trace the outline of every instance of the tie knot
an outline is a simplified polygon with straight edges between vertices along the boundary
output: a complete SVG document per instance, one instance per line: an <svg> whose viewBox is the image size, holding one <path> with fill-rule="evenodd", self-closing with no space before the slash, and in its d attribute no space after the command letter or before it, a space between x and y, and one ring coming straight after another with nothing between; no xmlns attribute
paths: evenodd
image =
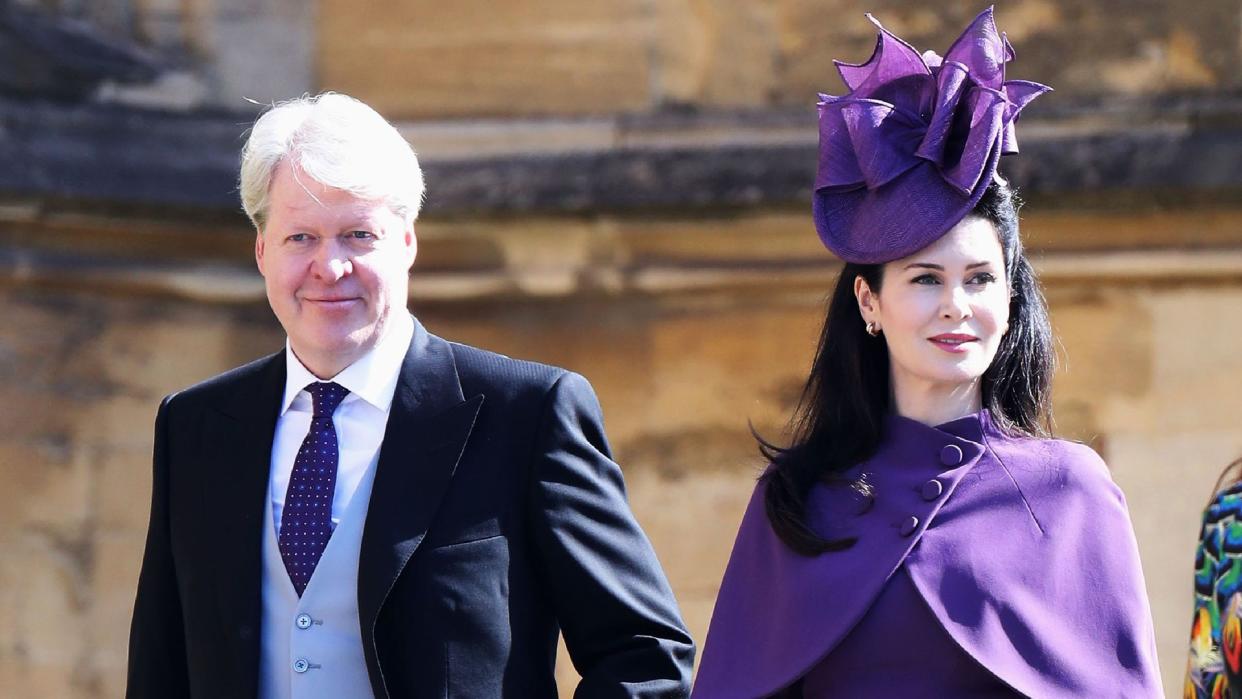
<svg viewBox="0 0 1242 699"><path fill-rule="evenodd" d="M333 382L315 382L305 387L312 397L313 405L313 419L330 418L343 400L349 393L347 389Z"/></svg>

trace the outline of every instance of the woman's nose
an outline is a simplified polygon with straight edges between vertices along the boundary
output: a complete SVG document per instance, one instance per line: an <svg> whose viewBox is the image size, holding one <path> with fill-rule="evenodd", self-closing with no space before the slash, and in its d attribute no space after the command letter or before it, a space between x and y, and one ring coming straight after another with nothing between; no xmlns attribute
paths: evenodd
<svg viewBox="0 0 1242 699"><path fill-rule="evenodd" d="M968 294L964 288L959 285L946 288L946 294L942 305L941 312L943 317L959 319L969 317L971 314Z"/></svg>

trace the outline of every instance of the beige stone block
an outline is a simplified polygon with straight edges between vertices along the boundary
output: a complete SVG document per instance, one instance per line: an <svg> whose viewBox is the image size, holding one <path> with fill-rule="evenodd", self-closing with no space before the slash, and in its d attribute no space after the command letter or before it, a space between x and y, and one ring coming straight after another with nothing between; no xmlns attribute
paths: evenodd
<svg viewBox="0 0 1242 699"><path fill-rule="evenodd" d="M1242 437L1236 429L1149 432L1120 426L1109 435L1115 477L1126 495L1140 550L1156 628L1157 646L1166 693L1178 697L1187 656L1192 603L1195 546L1201 522L1202 511L1210 496L1212 487L1224 466L1242 453Z"/></svg>
<svg viewBox="0 0 1242 699"><path fill-rule="evenodd" d="M774 92L774 101L814 109L817 93L842 94L845 89L833 65L833 59L859 64L870 56L875 43L876 29L864 18L864 13L872 10L891 31L906 31L902 36L921 49L933 48L918 42L942 27L950 13L942 6L932 8L914 4L877 8L850 0L780 0L776 7L777 26L782 50L779 65L779 87Z"/></svg>
<svg viewBox="0 0 1242 699"><path fill-rule="evenodd" d="M627 475L631 507L650 539L675 591L715 591L719 584L743 513L752 493L762 465L752 458L750 466L730 471L693 471L684 479L670 480L655 472L644 470Z"/></svg>
<svg viewBox="0 0 1242 699"><path fill-rule="evenodd" d="M1193 14L1179 12L1173 4L1157 3L1138 8L1124 0L1107 0L1086 4L1069 0L1025 0L997 5L997 25L1012 38L1019 58L1010 66L1010 77L1037 80L1054 86L1058 92L1050 101L1105 94L1141 95L1223 88L1238 83L1237 71L1229 71L1242 54L1238 39L1236 4L1223 0L1200 3ZM914 4L874 6L848 0L781 0L777 5L777 25L782 48L779 66L780 82L774 95L777 102L811 106L816 91L838 94L844 89L832 65L833 58L858 63L869 57L876 33L861 15L870 10L888 28L920 49L943 53L982 5L958 0L933 6Z"/></svg>
<svg viewBox="0 0 1242 699"><path fill-rule="evenodd" d="M51 464L30 458L30 442L0 445L0 490L0 523L7 530L18 531L31 527L65 537L88 521L92 497L91 463L87 454L79 448L70 445L70 454L64 462Z"/></svg>
<svg viewBox="0 0 1242 699"><path fill-rule="evenodd" d="M19 660L26 673L17 674L21 696L78 696L93 674L83 663L87 653L85 612L90 600L84 584L87 571L82 562L80 542L70 543L40 534L25 532L4 540L4 550L0 558L0 580L5 583L1 597L6 622L0 629L5 649ZM45 694L26 694L35 691L52 691Z"/></svg>
<svg viewBox="0 0 1242 699"><path fill-rule="evenodd" d="M1132 405L1146 396L1151 388L1153 360L1153 331L1156 326L1149 308L1129 290L1105 288L1076 288L1064 290L1053 287L1047 290L1055 335L1058 341L1060 366L1054 382L1054 395L1061 404L1078 403L1090 406L1092 410L1105 410L1118 406ZM1092 439L1091 434L1066 434L1077 439Z"/></svg>
<svg viewBox="0 0 1242 699"><path fill-rule="evenodd" d="M366 101L390 118L431 117L463 115L575 114L604 113L645 109L650 103L651 22L640 0L620 0L604 3L582 3L565 0L522 0L500 3L482 0L447 3L379 3L327 0L319 5L318 56L319 87L348 93Z"/></svg>
<svg viewBox="0 0 1242 699"><path fill-rule="evenodd" d="M1131 55L1102 62L1095 67L1098 79L1114 91L1127 94L1151 95L1174 91L1212 88L1219 84L1219 78L1208 64L1200 38L1184 27L1174 27L1167 36L1152 36L1140 44L1140 51ZM1080 66L1073 75L1084 82L1091 78Z"/></svg>
<svg viewBox="0 0 1242 699"><path fill-rule="evenodd" d="M803 214L780 214L774 213L740 214L709 220L675 220L617 221L618 244L624 247L626 259L636 264L657 265L692 265L715 264L730 265L787 262L829 261L833 259L819 241L809 217ZM825 277L824 288L826 292L833 281Z"/></svg>
<svg viewBox="0 0 1242 699"><path fill-rule="evenodd" d="M711 588L702 590L675 590L677 595L678 603L691 636L695 641L697 650L695 668L696 675L700 663L715 605L719 582Z"/></svg>
<svg viewBox="0 0 1242 699"><path fill-rule="evenodd" d="M123 449L119 448L101 450L94 465L94 503L93 508L95 525L107 531L140 537L145 531L148 523L152 482L152 471L151 436L146 436L147 444L143 447ZM141 440L141 429L135 429L135 439Z"/></svg>
<svg viewBox="0 0 1242 699"><path fill-rule="evenodd" d="M1106 247L1126 251L1167 249L1171 243L1191 247L1235 249L1242 240L1242 210L1225 208L1208 208L1192 210L1160 211L1110 212L1106 215L1095 215L1072 209L1053 210L1032 207L1023 210L1022 233L1028 249L1035 251L1036 258L1044 251L1080 251L1089 253Z"/></svg>
<svg viewBox="0 0 1242 699"><path fill-rule="evenodd" d="M1053 318L1066 359L1056 381L1054 394L1060 406L1074 406L1070 410L1094 413L1086 422L1106 433L1110 428L1145 429L1155 432L1234 428L1234 417L1242 407L1242 396L1225 388L1242 384L1242 363L1234 349L1242 339L1237 323L1221 322L1236 313L1242 291L1210 285L1159 291L1128 288L1083 290L1076 285L1070 290L1049 289ZM1069 432L1069 436L1090 440L1091 434Z"/></svg>
<svg viewBox="0 0 1242 699"><path fill-rule="evenodd" d="M648 429L663 431L691 429L703 424L734 426L742 432L749 417L765 424L786 419L809 368L822 318L812 309L758 308L746 311L678 315L667 319L653 328L655 386L661 391L646 414Z"/></svg>
<svg viewBox="0 0 1242 699"><path fill-rule="evenodd" d="M7 696L23 698L28 697L61 697L72 699L97 696L81 692L66 668L45 666L33 664L20 655L7 655L0 652L0 672L4 673L0 683L0 690Z"/></svg>
<svg viewBox="0 0 1242 699"><path fill-rule="evenodd" d="M149 455L153 437L153 431L159 398L144 391L142 395L118 395L83 406L75 432L75 440L82 446L95 452L114 450L145 452Z"/></svg>
<svg viewBox="0 0 1242 699"><path fill-rule="evenodd" d="M144 314L140 306L135 303L122 319L108 327L95 344L92 353L96 366L115 383L124 386L126 395L137 402L122 406L126 413L117 418L151 430L159 400L169 393L260 356L262 352L256 345L261 345L269 352L279 349L284 335L274 336L268 330L276 324L254 327L237 322L222 310L188 304L169 304L155 317ZM257 336L268 338L260 344L252 340Z"/></svg>
<svg viewBox="0 0 1242 699"><path fill-rule="evenodd" d="M102 696L122 696L124 692L124 679L128 654L128 640L134 600L146 532L113 533L105 530L97 532L94 538L95 562L91 583L91 604L87 614L93 665L98 669L101 680L108 689Z"/></svg>
<svg viewBox="0 0 1242 699"><path fill-rule="evenodd" d="M1242 288L1195 287L1169 290L1154 294L1149 303L1154 321L1152 329L1152 409L1158 416L1158 430L1190 433L1206 430L1238 431L1238 415L1242 414L1242 353Z"/></svg>
<svg viewBox="0 0 1242 699"><path fill-rule="evenodd" d="M779 36L776 24L775 2L747 0L674 0L654 4L659 24L659 51L655 73L660 101L720 107L751 107L767 103L777 81L777 65L780 58Z"/></svg>

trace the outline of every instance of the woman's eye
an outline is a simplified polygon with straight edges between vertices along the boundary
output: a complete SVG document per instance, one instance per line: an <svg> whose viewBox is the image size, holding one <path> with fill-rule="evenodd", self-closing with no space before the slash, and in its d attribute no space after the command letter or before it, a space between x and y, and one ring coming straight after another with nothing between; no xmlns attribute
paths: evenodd
<svg viewBox="0 0 1242 699"><path fill-rule="evenodd" d="M938 284L939 282L937 278L930 274L924 274L916 277L911 280L911 283L915 284L930 285Z"/></svg>
<svg viewBox="0 0 1242 699"><path fill-rule="evenodd" d="M996 277L990 273L981 273L972 278L972 283L979 284L981 285L994 283L996 281Z"/></svg>

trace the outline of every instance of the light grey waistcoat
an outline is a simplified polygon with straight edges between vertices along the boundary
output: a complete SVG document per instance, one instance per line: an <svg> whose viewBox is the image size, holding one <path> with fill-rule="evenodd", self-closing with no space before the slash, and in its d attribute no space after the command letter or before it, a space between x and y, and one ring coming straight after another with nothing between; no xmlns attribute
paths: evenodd
<svg viewBox="0 0 1242 699"><path fill-rule="evenodd" d="M360 482L300 599L295 592L279 552L270 494L266 501L264 523L262 606L259 699L371 699L373 695L365 660L357 604L358 563L362 533L368 510L375 470L373 464Z"/></svg>

